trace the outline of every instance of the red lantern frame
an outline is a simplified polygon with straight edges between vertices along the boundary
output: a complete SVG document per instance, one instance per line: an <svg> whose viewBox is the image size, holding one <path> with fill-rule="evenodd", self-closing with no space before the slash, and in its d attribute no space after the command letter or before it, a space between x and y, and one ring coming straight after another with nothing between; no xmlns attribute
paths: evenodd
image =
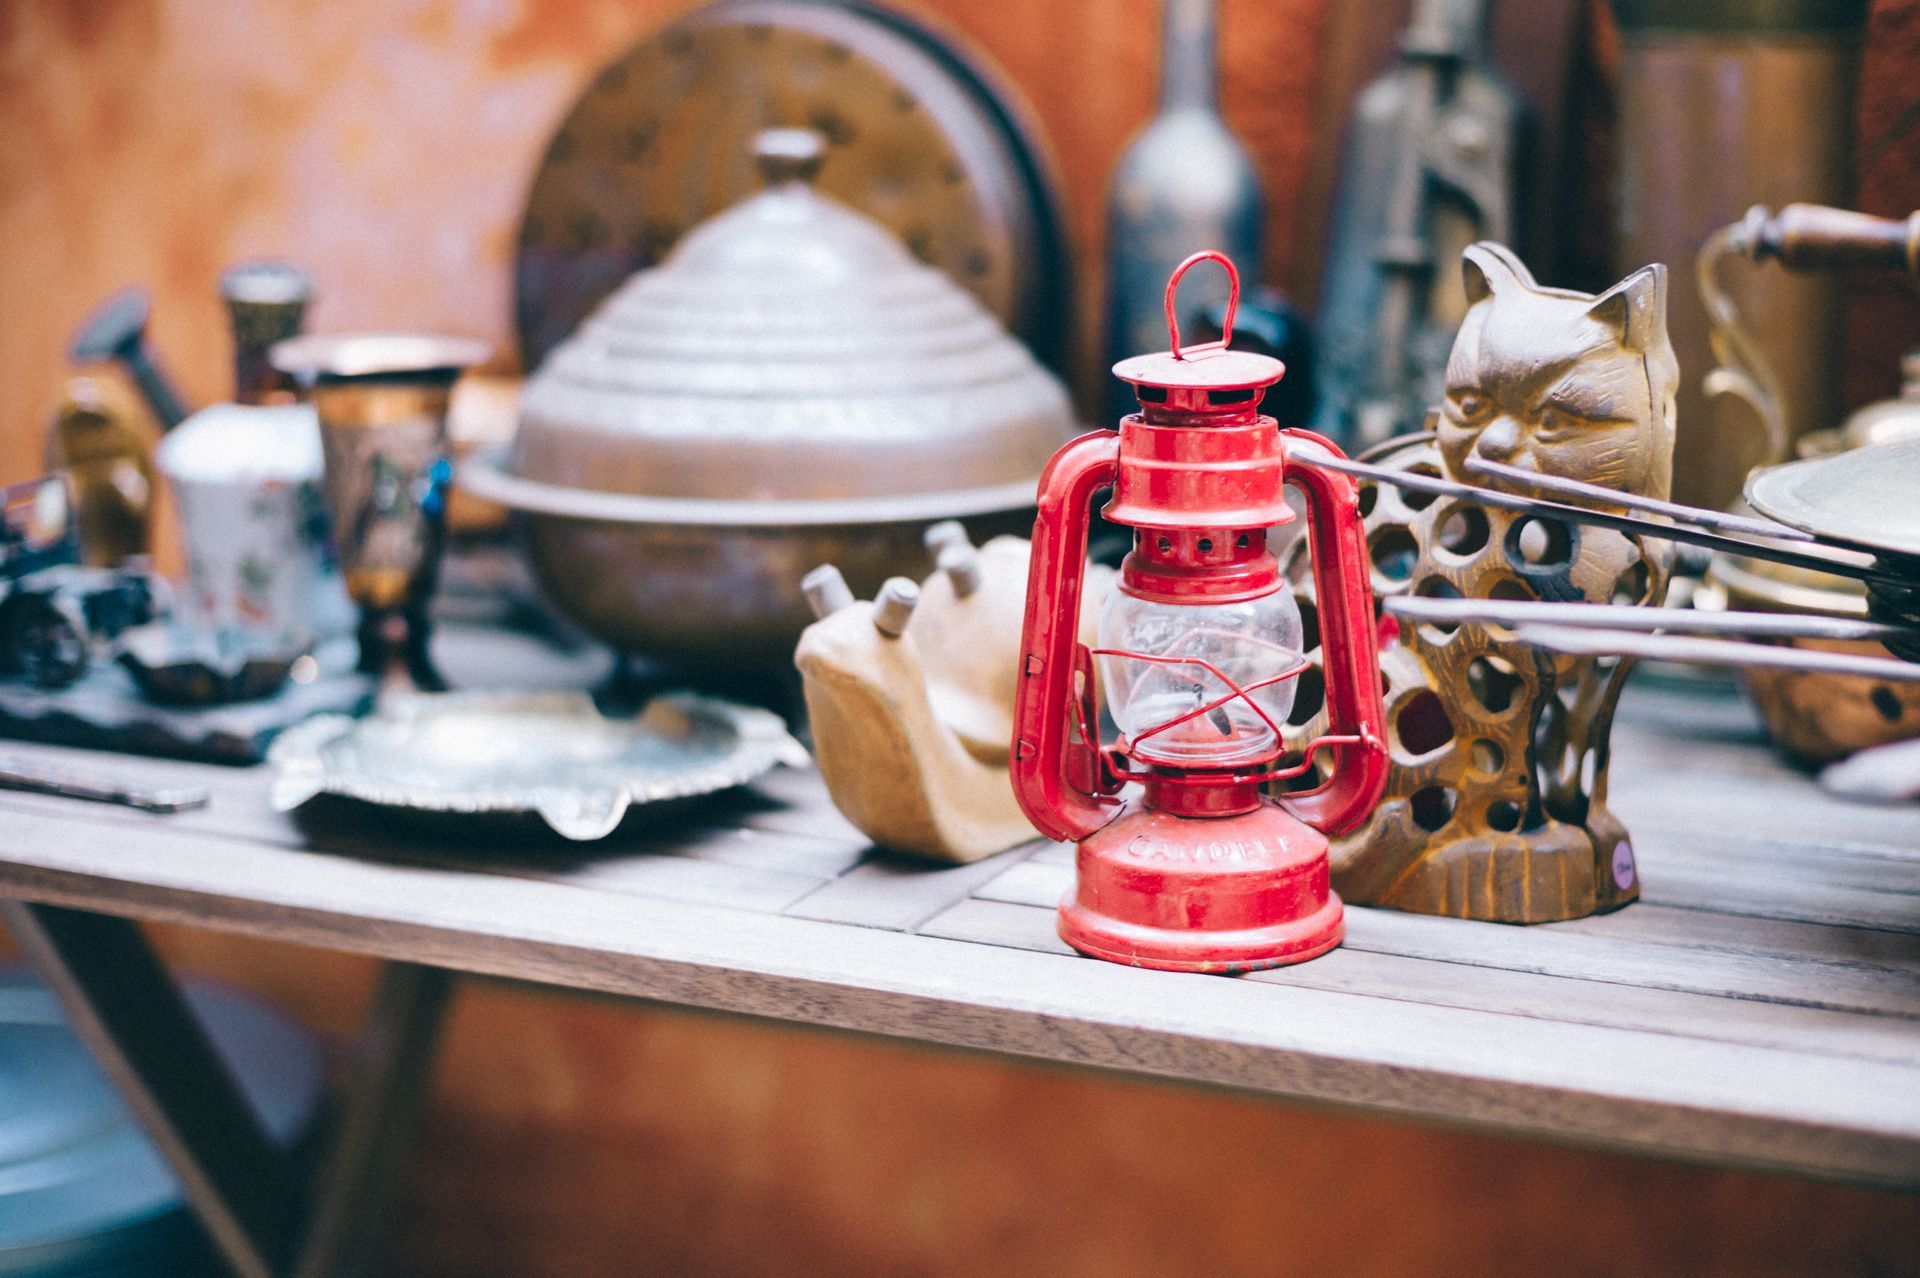
<svg viewBox="0 0 1920 1278"><path fill-rule="evenodd" d="M1122 361L1113 371L1138 389L1142 411L1063 446L1040 479L1011 770L1020 804L1043 834L1078 843L1076 889L1061 905L1061 935L1085 952L1118 961L1179 970L1241 970L1303 960L1337 945L1343 934L1341 904L1330 888L1326 833L1352 828L1373 808L1385 784L1387 765L1374 610L1355 486L1347 476L1313 466L1315 450L1340 456L1330 441L1258 414L1259 395L1285 372L1280 362L1229 348L1240 283L1230 260L1206 251L1182 262L1167 285L1170 351ZM1281 729L1249 693L1300 673L1304 665L1242 687L1209 661L1083 646L1076 638L1090 505L1097 491L1111 487L1105 518L1136 530L1118 589L1149 601L1210 605L1256 599L1284 586L1264 531L1294 518L1283 493L1290 484L1306 497L1331 730L1309 742L1297 767L1270 767L1285 750ZM1092 656L1108 654L1141 660L1195 662L1221 681L1225 694L1111 747L1099 744ZM1177 767L1141 755L1142 740L1243 698L1274 733L1273 750L1246 765ZM1173 305L1185 271L1211 259L1229 272L1230 293L1221 341L1182 348ZM1262 795L1262 785L1301 776L1329 749L1338 761L1324 785L1276 799ZM1206 849L1233 849L1230 866L1210 862ZM1144 797L1123 802L1119 794L1130 781L1144 786Z"/></svg>

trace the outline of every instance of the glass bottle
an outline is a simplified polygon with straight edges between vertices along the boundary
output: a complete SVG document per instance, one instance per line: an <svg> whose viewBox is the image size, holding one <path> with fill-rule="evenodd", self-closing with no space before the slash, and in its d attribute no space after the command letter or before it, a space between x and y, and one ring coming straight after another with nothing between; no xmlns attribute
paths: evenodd
<svg viewBox="0 0 1920 1278"><path fill-rule="evenodd" d="M1237 262L1256 264L1261 260L1262 194L1251 156L1217 111L1216 0L1164 0L1162 61L1158 113L1129 144L1117 165L1109 193L1107 254L1108 262L1107 363L1164 347L1167 330L1162 296L1173 268L1198 248L1220 249ZM1226 300L1224 278L1198 275L1181 296L1183 315ZM1106 420L1113 421L1133 410L1132 391L1110 378Z"/></svg>

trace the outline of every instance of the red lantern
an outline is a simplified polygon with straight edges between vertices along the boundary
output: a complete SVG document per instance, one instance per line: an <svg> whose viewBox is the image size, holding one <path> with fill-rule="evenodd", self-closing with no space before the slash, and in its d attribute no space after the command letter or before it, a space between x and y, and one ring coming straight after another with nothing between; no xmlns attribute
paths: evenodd
<svg viewBox="0 0 1920 1278"><path fill-rule="evenodd" d="M1134 386L1142 408L1118 427L1082 436L1058 451L1040 480L1013 747L1013 779L1022 807L1043 834L1078 843L1076 888L1060 905L1059 932L1075 949L1113 961L1169 970L1231 972L1303 961L1335 947L1344 933L1342 905L1330 888L1327 835L1353 827L1378 801L1388 772L1376 635L1357 491L1350 478L1312 465L1314 450L1340 455L1330 441L1258 414L1260 394L1285 372L1278 360L1227 349L1240 283L1230 260L1206 251L1182 262L1166 288L1171 351L1125 359L1113 373ZM1306 498L1330 730L1308 744L1298 766L1278 767L1297 675L1305 668L1301 617L1267 543L1267 529L1294 519L1283 490L1290 483ZM1093 650L1076 641L1091 499L1110 486L1106 519L1135 531ZM1203 259L1219 262L1230 274L1231 292L1221 341L1182 349L1173 311L1180 276ZM1274 799L1264 785L1304 774L1322 750L1333 755L1333 775L1318 788ZM1095 663L1119 740L1103 747L1098 738Z"/></svg>

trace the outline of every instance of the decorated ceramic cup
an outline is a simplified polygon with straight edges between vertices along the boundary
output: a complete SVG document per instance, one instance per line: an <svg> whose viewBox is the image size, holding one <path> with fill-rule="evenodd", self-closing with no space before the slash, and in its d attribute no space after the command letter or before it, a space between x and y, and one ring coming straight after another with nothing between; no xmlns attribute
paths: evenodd
<svg viewBox="0 0 1920 1278"><path fill-rule="evenodd" d="M174 492L185 540L189 576L178 607L187 623L212 630L243 630L309 642L343 633L351 626L352 612L329 541L321 481L323 463L318 421L310 405L222 405L195 413L163 439L155 455Z"/></svg>

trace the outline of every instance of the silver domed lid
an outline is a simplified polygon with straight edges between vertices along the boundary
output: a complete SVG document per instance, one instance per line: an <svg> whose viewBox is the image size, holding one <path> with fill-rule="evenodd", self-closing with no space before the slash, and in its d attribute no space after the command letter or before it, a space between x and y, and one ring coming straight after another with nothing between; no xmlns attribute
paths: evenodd
<svg viewBox="0 0 1920 1278"><path fill-rule="evenodd" d="M659 266L635 274L550 355L528 382L510 468L519 478L557 486L654 497L805 500L947 492L1032 480L1075 425L1064 387L967 291L916 259L881 225L813 189L808 180L823 159L820 136L803 130L769 130L756 140L768 188L692 230Z"/></svg>

